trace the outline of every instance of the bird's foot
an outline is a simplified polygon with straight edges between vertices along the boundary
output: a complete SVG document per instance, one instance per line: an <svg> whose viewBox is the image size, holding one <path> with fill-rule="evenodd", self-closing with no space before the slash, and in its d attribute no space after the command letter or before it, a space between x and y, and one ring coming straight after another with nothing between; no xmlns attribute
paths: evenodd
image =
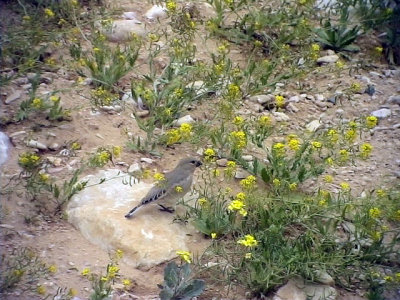
<svg viewBox="0 0 400 300"><path fill-rule="evenodd" d="M160 204L157 204L162 208L158 209L161 211L165 211L171 213L173 213L175 210L171 207L167 207Z"/></svg>

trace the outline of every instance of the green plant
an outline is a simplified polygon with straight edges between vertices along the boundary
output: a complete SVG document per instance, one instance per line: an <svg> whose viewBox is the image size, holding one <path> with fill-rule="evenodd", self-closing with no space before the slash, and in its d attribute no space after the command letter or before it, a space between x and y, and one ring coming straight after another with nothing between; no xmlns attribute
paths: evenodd
<svg viewBox="0 0 400 300"><path fill-rule="evenodd" d="M353 43L357 38L360 34L360 26L353 26L350 30L347 26L347 24L343 23L337 25L333 25L330 21L326 21L323 27L315 29L315 32L317 36L316 40L322 44L326 48L331 49L335 51L348 51L353 52L361 50L359 47L353 44Z"/></svg>
<svg viewBox="0 0 400 300"><path fill-rule="evenodd" d="M194 279L192 277L192 271L189 263L186 263L180 266L178 266L175 262L171 262L167 264L164 270L164 283L158 287L162 288L160 295L161 300L189 300L194 297L199 296L203 292L205 285L204 280Z"/></svg>

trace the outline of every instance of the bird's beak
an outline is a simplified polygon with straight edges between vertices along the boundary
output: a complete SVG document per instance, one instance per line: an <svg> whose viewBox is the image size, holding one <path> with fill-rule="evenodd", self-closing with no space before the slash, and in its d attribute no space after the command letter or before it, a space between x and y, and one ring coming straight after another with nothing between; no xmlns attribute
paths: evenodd
<svg viewBox="0 0 400 300"><path fill-rule="evenodd" d="M197 166L195 167L199 167L203 164L201 163L203 162L197 161L195 165Z"/></svg>

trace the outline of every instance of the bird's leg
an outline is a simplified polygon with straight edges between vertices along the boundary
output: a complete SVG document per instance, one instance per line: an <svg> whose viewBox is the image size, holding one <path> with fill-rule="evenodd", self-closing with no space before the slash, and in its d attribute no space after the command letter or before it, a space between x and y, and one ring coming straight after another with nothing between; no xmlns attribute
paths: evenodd
<svg viewBox="0 0 400 300"><path fill-rule="evenodd" d="M161 207L159 210L161 211L165 211L171 213L173 213L175 210L171 207L167 207L163 205L159 204L157 205Z"/></svg>

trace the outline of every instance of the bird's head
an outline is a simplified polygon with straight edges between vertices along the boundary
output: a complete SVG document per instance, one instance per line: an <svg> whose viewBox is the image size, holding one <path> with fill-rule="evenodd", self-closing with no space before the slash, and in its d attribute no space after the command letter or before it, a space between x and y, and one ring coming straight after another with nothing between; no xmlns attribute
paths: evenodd
<svg viewBox="0 0 400 300"><path fill-rule="evenodd" d="M202 164L203 163L199 160L195 158L191 157L187 158L182 159L180 162L179 162L177 167L182 167L194 169L197 167L200 167Z"/></svg>

